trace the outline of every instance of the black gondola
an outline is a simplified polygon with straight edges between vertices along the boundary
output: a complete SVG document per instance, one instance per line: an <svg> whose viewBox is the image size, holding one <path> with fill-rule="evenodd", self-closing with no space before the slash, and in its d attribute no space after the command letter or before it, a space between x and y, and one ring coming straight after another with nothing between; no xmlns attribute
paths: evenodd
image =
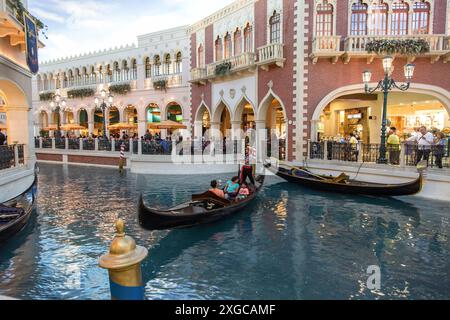
<svg viewBox="0 0 450 320"><path fill-rule="evenodd" d="M141 194L139 202L139 222L142 227L148 230L161 230L175 228L190 227L199 224L210 223L237 212L241 210L253 201L262 187L264 182L264 176L256 176L256 185L248 197L239 201L229 201L219 197L209 191L202 194L192 195L192 200L188 202L179 205L175 207L164 210L150 208L145 205Z"/></svg>
<svg viewBox="0 0 450 320"><path fill-rule="evenodd" d="M17 197L1 204L0 205L0 245L2 244L24 228L28 222L31 216L34 207L37 182L37 176L35 176L33 184L23 193Z"/></svg>
<svg viewBox="0 0 450 320"><path fill-rule="evenodd" d="M421 191L423 183L423 175L420 173L418 178L411 182L399 184L387 184L366 182L354 180L343 174L337 177L315 174L304 168L298 167L288 167L281 165L277 168L275 168L269 163L265 163L266 168L278 176L290 182L296 183L306 187L317 189L323 191L362 195L385 196L399 196L412 195Z"/></svg>

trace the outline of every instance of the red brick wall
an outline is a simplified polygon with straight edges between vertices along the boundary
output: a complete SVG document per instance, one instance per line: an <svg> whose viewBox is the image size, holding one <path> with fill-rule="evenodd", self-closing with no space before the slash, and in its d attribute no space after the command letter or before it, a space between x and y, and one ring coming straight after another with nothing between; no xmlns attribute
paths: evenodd
<svg viewBox="0 0 450 320"><path fill-rule="evenodd" d="M36 153L36 156L37 160L46 161L57 161L62 162L63 160L63 159L62 155L58 154L50 154Z"/></svg>
<svg viewBox="0 0 450 320"><path fill-rule="evenodd" d="M72 155L68 155L68 162L70 163L91 164L101 165L118 166L119 164L119 158L105 157L90 156ZM125 164L126 166L126 161Z"/></svg>
<svg viewBox="0 0 450 320"><path fill-rule="evenodd" d="M203 93L205 102L209 108L212 108L211 104L212 98L212 88L211 83L207 82L206 85L193 84L191 85L192 105L192 111L193 121L195 121L195 116L198 108L202 100L201 96ZM205 63L208 64L213 62L214 58L213 54L214 50L213 41L213 24L205 28L205 43L204 47L205 53ZM194 33L191 37L191 48L192 46L196 47L196 38ZM196 65L195 61L196 57L191 58L192 66Z"/></svg>
<svg viewBox="0 0 450 320"><path fill-rule="evenodd" d="M372 81L382 80L383 73L380 59L375 59L372 64L368 65L366 59L359 59L353 58L347 65L343 63L341 59L334 65L327 59L319 59L316 65L309 61L308 67L307 94L308 119L310 120L318 104L327 94L341 87L355 84L359 84L362 91L364 87L362 80L362 73L365 69L373 72ZM414 63L416 66L413 82L437 86L450 91L450 63L444 64L441 60L431 65L429 58L418 58ZM348 25L348 8L347 1L338 1L337 12L337 34L342 36L342 42L347 35ZM446 0L435 0L434 33L438 34L445 33L446 7ZM403 67L406 63L406 59L402 58L397 58L394 63L395 69L393 76L399 83L404 81ZM313 1L307 0L310 4L309 15L310 22L309 43L312 44L313 36ZM308 138L310 133L310 123L308 123ZM311 45L309 52L311 54Z"/></svg>
<svg viewBox="0 0 450 320"><path fill-rule="evenodd" d="M293 92L294 88L293 84L294 38L294 13L295 1L289 0L283 0L283 36L285 64L283 68L272 65L268 71L259 70L258 75L258 91L259 103L261 103L263 98L265 97L269 89L267 85L271 80L273 84L272 90L278 95L285 107L288 119L294 121L293 115L294 113ZM255 27L256 33L255 37L256 43L256 48L266 45L267 32L266 28L267 22L267 0L260 0L255 3ZM293 138L295 129L295 125L289 125L288 129L289 159L292 160L293 150Z"/></svg>

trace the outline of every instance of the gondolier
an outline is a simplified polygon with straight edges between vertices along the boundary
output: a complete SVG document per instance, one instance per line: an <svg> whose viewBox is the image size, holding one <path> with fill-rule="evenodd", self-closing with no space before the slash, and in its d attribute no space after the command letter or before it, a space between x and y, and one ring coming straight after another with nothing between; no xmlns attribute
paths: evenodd
<svg viewBox="0 0 450 320"><path fill-rule="evenodd" d="M125 145L123 142L120 147L120 154L119 165L119 169L120 173L123 173L124 171L125 161L126 161L124 153L125 149Z"/></svg>

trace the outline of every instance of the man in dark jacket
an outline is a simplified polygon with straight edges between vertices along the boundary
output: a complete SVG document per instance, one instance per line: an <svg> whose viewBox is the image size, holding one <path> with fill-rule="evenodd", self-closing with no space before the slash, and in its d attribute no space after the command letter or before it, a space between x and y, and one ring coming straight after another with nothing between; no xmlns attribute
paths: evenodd
<svg viewBox="0 0 450 320"><path fill-rule="evenodd" d="M2 132L0 129L0 146L4 145L6 141L6 137Z"/></svg>

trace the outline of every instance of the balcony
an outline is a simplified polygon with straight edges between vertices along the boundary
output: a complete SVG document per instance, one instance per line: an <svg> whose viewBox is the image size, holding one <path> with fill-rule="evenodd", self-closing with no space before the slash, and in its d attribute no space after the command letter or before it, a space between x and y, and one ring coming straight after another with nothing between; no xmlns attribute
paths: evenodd
<svg viewBox="0 0 450 320"><path fill-rule="evenodd" d="M449 41L449 37L444 35L405 35L403 36L351 36L346 38L344 45L345 52L344 57L344 63L349 63L352 58L367 58L367 63L371 63L377 55L373 53L368 53L365 48L368 42L375 40L402 40L411 39L415 40L422 39L428 42L430 47L430 52L421 56L430 57L431 63L435 63L442 57L445 62L449 60L450 46ZM416 56L408 56L408 61L413 62L416 58Z"/></svg>
<svg viewBox="0 0 450 320"><path fill-rule="evenodd" d="M25 51L25 38L24 27L22 23L17 19L17 11L14 4L9 0L0 0L0 38L9 37L10 45L14 47L19 45L21 51Z"/></svg>
<svg viewBox="0 0 450 320"><path fill-rule="evenodd" d="M176 74L171 74L154 76L151 80L152 84L153 84L153 88L163 81L165 81L165 88L177 87L182 85L182 76L181 72Z"/></svg>
<svg viewBox="0 0 450 320"><path fill-rule="evenodd" d="M282 68L286 59L284 57L284 49L283 51L284 44L274 43L273 44L269 44L265 46L258 48L258 52L259 60L257 64L262 70L268 71L270 65L275 65Z"/></svg>
<svg viewBox="0 0 450 320"><path fill-rule="evenodd" d="M207 73L207 78L211 81L225 77L235 74L239 76L241 73L249 71L253 72L256 68L256 54L254 53L247 52L218 62L208 64L206 71ZM226 73L222 74L217 72L217 67L225 64L229 64L230 68Z"/></svg>
<svg viewBox="0 0 450 320"><path fill-rule="evenodd" d="M192 83L196 83L200 84L205 85L207 76L207 73L206 68L192 68L190 74L191 78L190 82Z"/></svg>
<svg viewBox="0 0 450 320"><path fill-rule="evenodd" d="M332 63L335 64L338 60L345 52L340 51L340 46L341 36L319 36L315 37L313 41L312 52L310 57L315 65L319 58L330 58Z"/></svg>

